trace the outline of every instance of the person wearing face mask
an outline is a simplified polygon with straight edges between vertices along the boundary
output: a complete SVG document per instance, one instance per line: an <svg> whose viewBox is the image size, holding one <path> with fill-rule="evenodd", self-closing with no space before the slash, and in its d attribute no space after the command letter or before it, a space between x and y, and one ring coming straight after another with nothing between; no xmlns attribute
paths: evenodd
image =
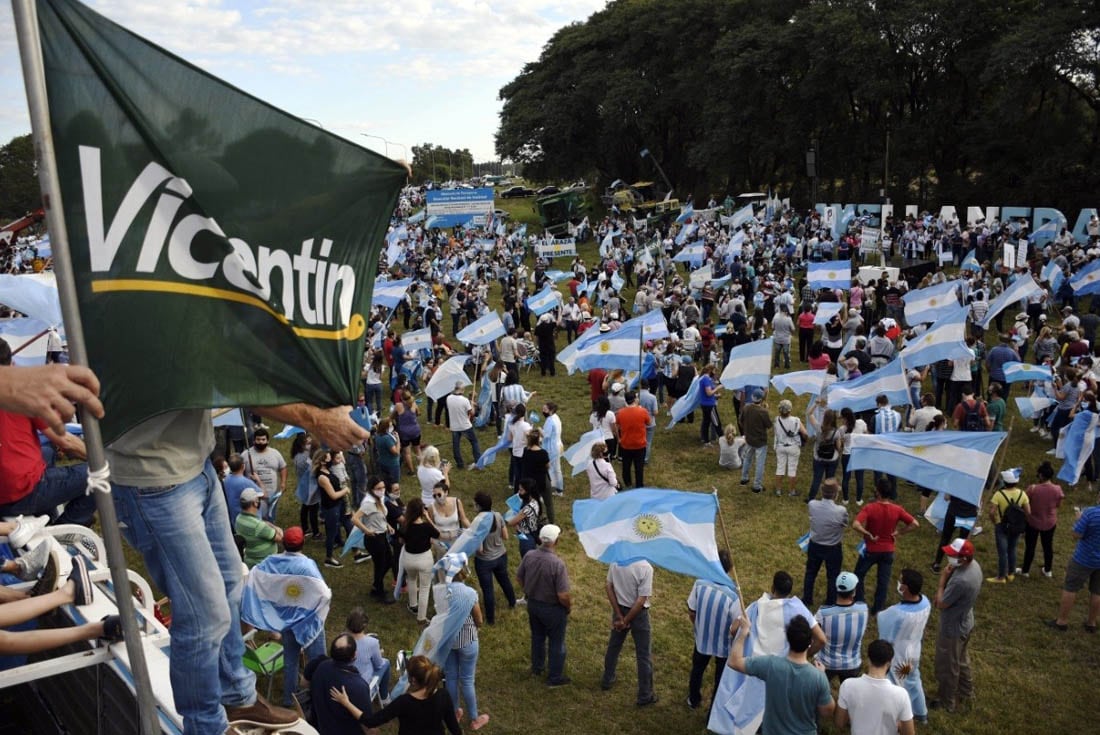
<svg viewBox="0 0 1100 735"><path fill-rule="evenodd" d="M386 484L380 478L374 477L367 482L368 491L352 518L352 523L363 532L367 553L363 555L357 554L355 560L358 564L362 557L373 560L374 568L373 584L370 595L384 604L392 604L394 599L384 593L384 581L387 570L392 568L392 562L387 534L393 534L393 527L387 522L387 508L385 500Z"/></svg>
<svg viewBox="0 0 1100 735"><path fill-rule="evenodd" d="M943 549L948 558L948 565L944 567L940 575L934 603L941 612L935 652L935 675L938 685L938 699L929 702L929 708L954 713L959 701L973 696L973 685L968 650L968 646L974 626L974 609L983 578L982 570L974 558L974 546L969 540L957 539Z"/></svg>
<svg viewBox="0 0 1100 735"><path fill-rule="evenodd" d="M915 721L923 723L927 721L927 705L919 669L922 641L931 610L931 603L921 592L923 585L923 577L917 570L903 568L897 584L897 592L901 601L879 613L876 619L880 638L891 643L895 650L894 665L888 673L890 681L903 687L908 693Z"/></svg>

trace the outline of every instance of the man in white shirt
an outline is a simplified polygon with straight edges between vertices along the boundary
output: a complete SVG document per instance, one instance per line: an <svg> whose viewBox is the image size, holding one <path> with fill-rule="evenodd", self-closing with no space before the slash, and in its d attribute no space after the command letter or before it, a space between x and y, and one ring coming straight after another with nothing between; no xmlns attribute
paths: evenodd
<svg viewBox="0 0 1100 735"><path fill-rule="evenodd" d="M515 337L515 326L509 327L505 336L501 340L499 346L499 356L502 364L509 375L514 375L518 383L517 345L517 341Z"/></svg>
<svg viewBox="0 0 1100 735"><path fill-rule="evenodd" d="M884 640L876 640L870 644L868 651L869 664L867 673L860 677L847 680L841 684L834 716L835 725L841 730L850 723L852 735L913 735L915 728L909 696L903 688L890 682L887 677L894 655L893 645Z"/></svg>
<svg viewBox="0 0 1100 735"><path fill-rule="evenodd" d="M448 421L448 427L452 435L452 448L456 466L461 470L466 468L461 451L461 439L465 436L471 445L474 464L478 461L481 453L477 437L473 429L472 422L474 411L470 400L464 395L464 383L457 382L453 392L447 397L446 402Z"/></svg>
<svg viewBox="0 0 1100 735"><path fill-rule="evenodd" d="M634 640L637 663L637 678L638 686L636 704L640 707L655 703L659 700L653 690L653 676L651 646L651 628L648 612L650 599L653 593L653 568L649 562L642 560L627 565L611 564L608 571L606 586L606 593L613 612L612 627L605 658L601 687L605 692L615 684L615 673L623 642L629 633Z"/></svg>

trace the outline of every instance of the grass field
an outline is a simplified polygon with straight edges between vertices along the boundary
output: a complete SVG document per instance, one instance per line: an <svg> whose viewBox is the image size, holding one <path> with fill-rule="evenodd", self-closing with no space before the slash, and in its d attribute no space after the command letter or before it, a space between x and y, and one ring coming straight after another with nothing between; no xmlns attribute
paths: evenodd
<svg viewBox="0 0 1100 735"><path fill-rule="evenodd" d="M482 628L477 690L480 710L491 714L487 732L644 733L705 731L706 709L688 710L685 700L693 643L685 601L693 580L658 569L651 609L656 690L661 702L640 710L635 707L635 674L632 645L625 645L615 688L601 693L599 684L610 621L604 587L606 566L585 557L571 523L571 501L589 496L584 474L570 480L566 463L566 498L555 503L559 524L566 528L558 547L571 573L575 603L567 635L567 671L573 685L552 690L529 673L529 632L524 609L499 611L496 626ZM1093 698L1100 661L1100 638L1081 631L1085 600L1079 600L1068 633L1054 633L1041 624L1055 612L1062 573L1071 550L1072 506L1094 504L1083 489L1068 492L1056 538L1055 579L1033 577L1002 586L983 585L977 608L977 624L970 647L977 693L972 706L951 717L935 712L921 732L952 733L1085 732L1088 713L1100 711ZM809 526L803 501L772 495L774 459L769 453L765 493L756 496L737 483L737 476L717 467L717 449L703 449L698 442L698 425L680 425L666 432L667 416L659 420L652 460L646 471L647 485L696 491L717 487L736 571L747 601L765 592L776 569L789 570L800 590L805 558L794 542ZM388 656L413 646L420 629L402 604L383 607L368 597L371 564L350 564L341 569L321 568L335 595L327 627L329 639L341 630L347 612L356 605L366 608ZM582 374L541 378L537 368L522 374L523 386L559 403L567 446L588 428L588 387ZM485 490L501 508L506 495L507 456L485 471L454 471L452 493L463 500L472 518L474 492ZM929 568L939 535L923 520L921 530L900 539L894 573L911 566L925 574L927 594L934 592L935 580ZM1023 466L1028 483L1049 445L1026 431L1027 423L1017 419L1015 431L1008 441L1006 466ZM932 660L938 615L934 612L928 628L921 667L927 695L935 697ZM976 537L977 558L987 575L995 573L996 555L990 523L984 523L988 531ZM438 446L445 457L451 456L449 432L424 422L424 441ZM497 203L513 212L513 221L536 222L531 199ZM298 507L290 492L279 510L280 526L297 525ZM916 515L920 495L905 482L899 485L900 502ZM804 448L798 486L805 495L810 479L810 450ZM856 538L850 531L845 541L845 569L854 569ZM404 498L413 497L419 488L414 477L403 477ZM324 544L310 541L305 551L320 563ZM520 557L513 539L509 542L509 562L513 574ZM718 406L724 422L733 419L728 396ZM478 434L482 448L492 445L495 437L488 428ZM592 243L581 250L588 263L599 262ZM823 600L824 569L818 580L817 600ZM767 399L773 413L779 397L772 390ZM804 415L804 399L795 402L795 415ZM704 685L704 701L709 701L710 671ZM876 638L872 620L864 643ZM275 442L288 458L289 442ZM295 485L292 468L288 488Z"/></svg>

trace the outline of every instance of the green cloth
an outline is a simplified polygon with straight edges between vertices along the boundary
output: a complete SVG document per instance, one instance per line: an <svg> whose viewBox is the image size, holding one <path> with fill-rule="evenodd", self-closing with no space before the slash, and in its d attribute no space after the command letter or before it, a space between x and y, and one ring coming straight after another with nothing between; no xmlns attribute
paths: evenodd
<svg viewBox="0 0 1100 735"><path fill-rule="evenodd" d="M249 513L242 512L237 517L235 524L235 532L245 539L245 544L243 560L250 569L270 555L276 553L277 549L275 528L265 522L257 516Z"/></svg>
<svg viewBox="0 0 1100 735"><path fill-rule="evenodd" d="M1006 406L1005 401L1001 398L997 398L987 402L987 414L993 421L991 431L1004 431L1003 422L1006 410Z"/></svg>

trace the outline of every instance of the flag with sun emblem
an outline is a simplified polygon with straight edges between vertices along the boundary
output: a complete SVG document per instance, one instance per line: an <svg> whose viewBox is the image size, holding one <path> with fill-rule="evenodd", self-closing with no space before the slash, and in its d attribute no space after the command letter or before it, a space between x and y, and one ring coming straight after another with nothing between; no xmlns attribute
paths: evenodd
<svg viewBox="0 0 1100 735"><path fill-rule="evenodd" d="M960 281L946 281L946 282L906 293L904 299L905 304L904 311L907 323L913 325L925 322L935 322L939 319L957 310L960 305L958 294L960 285Z"/></svg>
<svg viewBox="0 0 1100 735"><path fill-rule="evenodd" d="M302 555L292 554L276 554L266 558L250 571L247 577L241 604L241 620L259 629L274 632L290 629L303 647L312 642L323 630L330 606L332 593L313 560Z"/></svg>
<svg viewBox="0 0 1100 735"><path fill-rule="evenodd" d="M967 307L956 305L954 312L941 318L924 333L908 341L900 354L906 368L920 367L944 360L974 359L974 352L965 344L965 332L969 311Z"/></svg>
<svg viewBox="0 0 1100 735"><path fill-rule="evenodd" d="M632 319L618 328L606 333L602 333L590 343L579 349L576 353L574 364L577 369L586 371L597 367L609 370L620 369L625 370L638 369L641 363L643 324Z"/></svg>
<svg viewBox="0 0 1100 735"><path fill-rule="evenodd" d="M824 288L848 290L851 286L852 276L850 260L838 261L831 261L815 262L809 263L807 267L807 279L810 286L815 290Z"/></svg>
<svg viewBox="0 0 1100 735"><path fill-rule="evenodd" d="M980 505L982 492L995 454L1007 435L1005 432L953 431L853 435L848 469L868 469L887 473L913 482L922 487L946 493L976 505Z"/></svg>
<svg viewBox="0 0 1100 735"><path fill-rule="evenodd" d="M714 522L718 507L717 495L665 489L641 488L618 494L606 500L580 500L573 504L573 520L581 542L588 556L601 562L626 564L642 559L671 571L733 587L733 582L721 566L714 534Z"/></svg>

